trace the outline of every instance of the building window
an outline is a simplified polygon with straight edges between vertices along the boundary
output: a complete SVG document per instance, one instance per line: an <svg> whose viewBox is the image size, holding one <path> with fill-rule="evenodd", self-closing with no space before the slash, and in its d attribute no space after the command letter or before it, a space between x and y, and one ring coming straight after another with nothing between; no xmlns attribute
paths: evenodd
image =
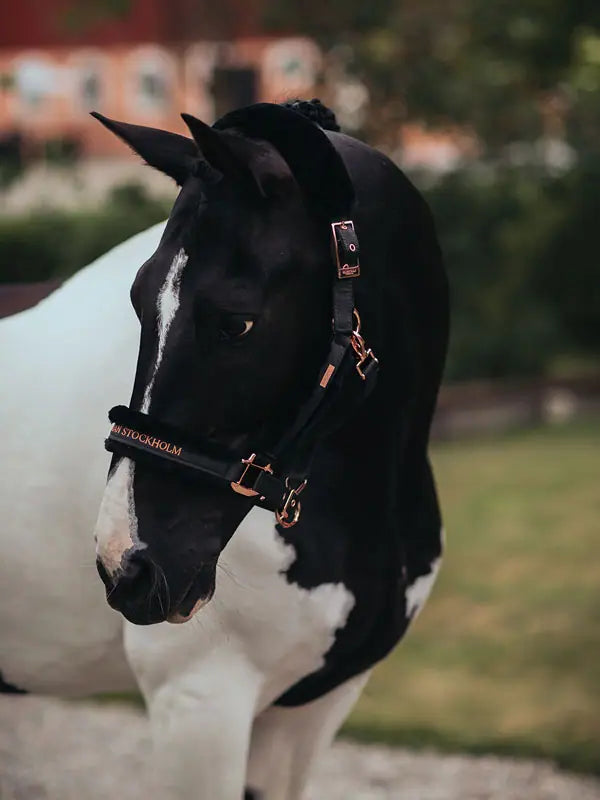
<svg viewBox="0 0 600 800"><path fill-rule="evenodd" d="M174 61L170 54L157 48L145 48L134 53L130 62L130 97L136 108L143 114L160 114L169 110L173 101L175 81L175 66Z"/></svg>
<svg viewBox="0 0 600 800"><path fill-rule="evenodd" d="M263 87L270 96L300 96L305 93L311 92L317 81L322 59L321 54L315 43L308 39L300 38L285 38L277 41L265 49L262 61L262 77Z"/></svg>
<svg viewBox="0 0 600 800"><path fill-rule="evenodd" d="M106 97L108 85L107 74L109 63L106 57L100 52L89 49L75 52L69 60L69 95L75 109L86 114L93 110L99 110L106 106Z"/></svg>
<svg viewBox="0 0 600 800"><path fill-rule="evenodd" d="M258 76L256 70L252 68L236 67L218 67L214 70L212 84L212 91L216 116L219 117L234 109L252 104L257 101L257 90Z"/></svg>
<svg viewBox="0 0 600 800"><path fill-rule="evenodd" d="M163 110L168 104L168 100L167 83L164 76L157 67L159 65L144 65L143 69L140 70L138 80L138 98L141 106L146 109L151 110Z"/></svg>
<svg viewBox="0 0 600 800"><path fill-rule="evenodd" d="M23 108L31 112L40 110L49 96L57 91L57 80L56 71L52 64L37 55L19 59L15 64L13 78L14 89Z"/></svg>
<svg viewBox="0 0 600 800"><path fill-rule="evenodd" d="M98 72L92 68L83 70L80 79L79 87L81 102L84 108L92 110L100 107L102 99L102 95L101 78Z"/></svg>

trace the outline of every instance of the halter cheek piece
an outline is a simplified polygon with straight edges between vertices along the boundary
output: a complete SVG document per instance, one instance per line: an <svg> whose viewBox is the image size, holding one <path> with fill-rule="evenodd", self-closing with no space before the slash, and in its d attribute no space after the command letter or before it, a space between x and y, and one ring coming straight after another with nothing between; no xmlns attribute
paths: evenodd
<svg viewBox="0 0 600 800"><path fill-rule="evenodd" d="M360 275L360 250L354 224L351 219L340 219L331 223L332 254L335 265L332 290L333 329L328 356L319 373L317 384L289 427L276 442L265 442L262 448L245 456L210 440L191 440L184 432L149 416L122 406L112 408L108 416L113 424L105 445L108 451L154 466L174 469L184 477L198 478L230 488L237 493L254 499L254 503L276 512L277 523L287 528L297 523L301 512L300 494L306 488L312 457L318 443L349 417L347 413L365 400L376 382L379 361L361 336L361 323L354 299L354 282ZM244 109L243 123L270 115L279 123L291 119L294 126L305 126L302 132L311 137L318 128L292 111L265 103ZM230 116L237 126L241 125L238 111L216 124L226 128ZM340 156L334 166L340 170ZM350 179L342 164L345 180ZM272 140L278 138L276 129Z"/></svg>

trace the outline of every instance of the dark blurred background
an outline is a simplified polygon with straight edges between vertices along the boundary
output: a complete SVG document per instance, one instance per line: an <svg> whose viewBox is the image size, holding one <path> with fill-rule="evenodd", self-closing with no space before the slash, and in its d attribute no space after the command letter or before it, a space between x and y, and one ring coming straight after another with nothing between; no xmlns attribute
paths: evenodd
<svg viewBox="0 0 600 800"><path fill-rule="evenodd" d="M126 237L165 217L176 192L166 179L145 168L87 115L91 108L126 121L183 131L179 113L186 110L210 122L231 108L256 101L318 96L335 110L344 130L382 149L410 174L433 208L450 276L453 316L450 356L434 429L433 454L449 531L448 561L433 599L406 643L377 672L348 728L354 735L412 744L545 755L575 768L600 770L600 598L597 548L600 379L600 290L598 253L600 157L600 5L597 0L348 0L86 0L0 0L0 311L11 313L36 301L65 278Z"/></svg>

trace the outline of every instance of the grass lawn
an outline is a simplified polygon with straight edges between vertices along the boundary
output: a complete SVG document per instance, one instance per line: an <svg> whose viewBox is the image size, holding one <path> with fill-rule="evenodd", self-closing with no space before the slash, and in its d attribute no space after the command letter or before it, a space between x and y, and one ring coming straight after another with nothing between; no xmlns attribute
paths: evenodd
<svg viewBox="0 0 600 800"><path fill-rule="evenodd" d="M573 769L600 772L600 424L596 421L521 432L499 438L438 444L431 451L448 535L445 562L430 600L403 643L375 671L365 693L345 727L345 733L358 738L446 749L545 756Z"/></svg>

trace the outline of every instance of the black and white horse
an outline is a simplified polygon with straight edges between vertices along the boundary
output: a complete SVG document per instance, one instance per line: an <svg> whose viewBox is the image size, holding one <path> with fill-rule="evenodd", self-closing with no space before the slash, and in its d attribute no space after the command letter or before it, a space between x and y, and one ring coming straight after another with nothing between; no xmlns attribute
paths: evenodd
<svg viewBox="0 0 600 800"><path fill-rule="evenodd" d="M245 794L271 800L300 798L315 756L331 739L365 685L371 667L394 647L428 596L441 556L441 521L427 451L429 430L444 362L447 339L447 285L433 224L424 200L384 155L339 131L318 104L262 105L232 113L211 128L186 116L193 139L99 118L149 163L182 186L168 221L129 240L77 275L42 304L2 323L4 454L0 580L0 664L5 686L62 695L141 688L153 726L157 779L169 798L238 800ZM368 357L360 334L343 330L355 306L362 320L361 333L379 360L379 376L368 397L359 368ZM129 408L116 411L109 447L114 451L103 497L106 457L101 448L107 406L131 392ZM233 481L210 480L209 469L225 452L247 455ZM286 483L280 507L261 501L278 489L278 475L308 477L298 522L298 483ZM101 499L95 530L97 562L109 606L93 573L92 528ZM348 215L332 251L329 237L339 209ZM360 241L360 269L333 260L357 255ZM183 451L191 454L185 471L173 464ZM273 463L251 459L258 452L276 452ZM126 306L129 287L135 315Z"/></svg>

